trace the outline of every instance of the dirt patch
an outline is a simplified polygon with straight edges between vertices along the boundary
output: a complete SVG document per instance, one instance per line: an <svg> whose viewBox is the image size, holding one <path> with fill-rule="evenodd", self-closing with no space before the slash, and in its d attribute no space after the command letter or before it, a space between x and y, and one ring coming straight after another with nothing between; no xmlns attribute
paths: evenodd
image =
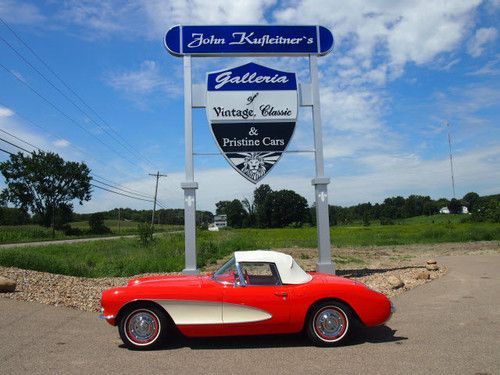
<svg viewBox="0 0 500 375"><path fill-rule="evenodd" d="M435 271L429 271L429 279L420 279L416 277L425 269L426 259L448 255L500 254L500 243L496 241L484 242L452 243L425 245L343 248L332 248L332 255L337 261L337 275L362 281L371 288L379 291L389 296L393 296L440 277L446 272L446 267L438 263L439 269ZM93 279L59 275L41 272L11 268L0 267L0 275L17 281L16 293L0 293L0 297L36 302L53 305L61 305L87 311L99 311L100 305L100 297L103 290L110 288L124 285L133 277L99 278ZM290 249L275 249L292 255L297 262L307 271L314 271L317 260L317 249L292 248ZM395 276L405 284L401 287L394 290L389 281L389 276ZM226 259L222 259L215 264L205 268L202 272L212 272L220 266Z"/></svg>

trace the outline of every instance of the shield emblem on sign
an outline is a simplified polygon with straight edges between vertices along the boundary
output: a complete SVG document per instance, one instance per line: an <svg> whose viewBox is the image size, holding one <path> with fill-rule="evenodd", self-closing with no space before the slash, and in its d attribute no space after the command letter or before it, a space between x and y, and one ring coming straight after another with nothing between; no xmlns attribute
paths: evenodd
<svg viewBox="0 0 500 375"><path fill-rule="evenodd" d="M206 110L214 138L220 150L231 166L252 183L257 183L268 173L279 160L287 148L294 132L297 116L298 102L297 83L295 73L281 71L253 63L249 63L241 66L207 74L207 95Z"/></svg>

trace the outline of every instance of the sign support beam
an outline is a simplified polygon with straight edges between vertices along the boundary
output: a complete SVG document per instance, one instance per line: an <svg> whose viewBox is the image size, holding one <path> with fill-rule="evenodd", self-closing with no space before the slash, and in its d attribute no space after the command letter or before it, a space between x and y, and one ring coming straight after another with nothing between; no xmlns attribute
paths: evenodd
<svg viewBox="0 0 500 375"><path fill-rule="evenodd" d="M199 274L196 262L196 190L198 187L198 183L194 181L193 152L192 108L192 79L191 56L183 56L184 82L184 114L185 136L185 175L186 181L181 183L181 187L184 191L184 217L185 239L185 265L184 274Z"/></svg>
<svg viewBox="0 0 500 375"><path fill-rule="evenodd" d="M322 136L319 87L317 60L317 55L310 55L309 58L311 87L312 89L312 99L313 105L312 110L315 152L315 168L316 176L312 181L315 191L316 213L318 250L318 261L316 265L316 272L335 274L335 269L331 254L330 233L328 205L328 195L327 186L330 182L330 178L324 177L324 166Z"/></svg>

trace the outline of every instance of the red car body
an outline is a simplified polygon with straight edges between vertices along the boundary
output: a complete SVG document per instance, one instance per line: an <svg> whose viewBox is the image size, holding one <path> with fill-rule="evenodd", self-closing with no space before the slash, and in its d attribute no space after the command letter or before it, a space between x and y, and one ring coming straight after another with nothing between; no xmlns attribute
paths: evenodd
<svg viewBox="0 0 500 375"><path fill-rule="evenodd" d="M321 333L333 329L332 324L343 325L346 332L350 321L354 319L369 327L380 325L390 318L393 308L392 304L386 296L370 289L362 283L333 275L317 273L300 274L309 281L297 283L283 283L278 276L274 285L262 285L270 276L243 274L240 268L246 263L239 262L238 270L240 277L248 281L242 286L235 271L212 275L196 276L157 276L136 278L128 282L127 286L105 290L102 296L103 318L113 326L119 325L133 311L144 307L154 312L153 317L145 322L143 317L135 319L136 329L151 333L155 326L161 325L158 316L164 314L168 319L169 324L174 324L181 333L188 337L245 335L289 333L301 332L311 322L312 331L320 333L319 344L337 343L331 337L321 338ZM126 340L133 334L133 322L126 327L122 327ZM274 274L280 269L266 259L256 265L270 264ZM317 315L316 321L312 322L312 313ZM259 285L252 285L251 277ZM343 313L337 317L337 308ZM298 266L292 259L296 272ZM132 347L139 342L132 340ZM153 327L147 326L148 321Z"/></svg>

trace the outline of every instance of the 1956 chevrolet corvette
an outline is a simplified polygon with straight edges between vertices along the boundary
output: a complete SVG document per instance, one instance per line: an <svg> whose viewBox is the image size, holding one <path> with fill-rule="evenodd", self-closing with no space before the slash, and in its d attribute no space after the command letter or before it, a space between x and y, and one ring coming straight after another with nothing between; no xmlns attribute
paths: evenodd
<svg viewBox="0 0 500 375"><path fill-rule="evenodd" d="M118 327L121 338L127 347L134 349L145 349L157 346L176 329L188 337L273 334L305 331L315 345L332 346L345 341L355 320L369 327L382 324L388 320L395 308L386 296L371 289L359 282L323 273L306 273L289 255L273 251L253 251L237 251L231 259L212 275L200 276L158 276L137 278L129 281L127 286L105 290L101 298L102 312L101 317L110 324Z"/></svg>

